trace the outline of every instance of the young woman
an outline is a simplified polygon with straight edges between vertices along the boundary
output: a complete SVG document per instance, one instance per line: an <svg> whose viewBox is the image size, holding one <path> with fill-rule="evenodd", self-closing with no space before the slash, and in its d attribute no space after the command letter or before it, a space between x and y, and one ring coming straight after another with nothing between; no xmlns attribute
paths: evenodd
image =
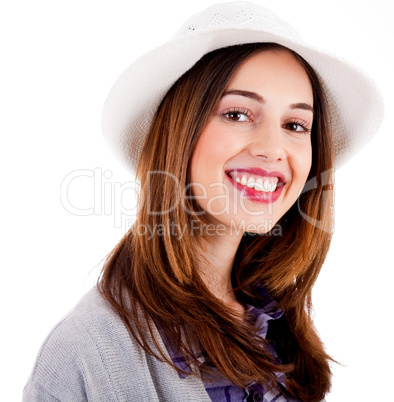
<svg viewBox="0 0 394 402"><path fill-rule="evenodd" d="M310 316L311 290L323 263L330 244L332 223L332 169L344 162L375 132L380 120L381 104L379 93L369 79L339 60L312 49L302 42L292 28L264 9L249 3L221 3L190 19L173 40L136 61L117 81L106 102L103 118L104 132L131 168L136 169L141 188L137 221L106 260L99 283L54 330L44 344L24 393L25 401L294 401L321 401L330 388L330 360L315 330Z"/></svg>

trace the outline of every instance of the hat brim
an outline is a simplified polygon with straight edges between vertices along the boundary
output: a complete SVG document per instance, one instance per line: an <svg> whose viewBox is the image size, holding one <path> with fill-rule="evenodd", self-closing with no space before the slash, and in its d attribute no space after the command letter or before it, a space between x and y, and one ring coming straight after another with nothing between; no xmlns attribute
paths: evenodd
<svg viewBox="0 0 394 402"><path fill-rule="evenodd" d="M310 64L320 79L329 105L332 127L332 132L335 157L335 167L339 167L347 161L371 139L381 124L384 110L382 97L375 83L358 68L334 56L315 48L279 35L254 29L247 29L243 26L238 28L215 30L193 34L173 40L145 54L129 66L118 79L111 90L105 102L102 119L102 129L109 146L128 168L135 171L142 148L153 117L161 101L174 82L197 62L205 54L219 48L240 44L260 42L278 43L296 52Z"/></svg>

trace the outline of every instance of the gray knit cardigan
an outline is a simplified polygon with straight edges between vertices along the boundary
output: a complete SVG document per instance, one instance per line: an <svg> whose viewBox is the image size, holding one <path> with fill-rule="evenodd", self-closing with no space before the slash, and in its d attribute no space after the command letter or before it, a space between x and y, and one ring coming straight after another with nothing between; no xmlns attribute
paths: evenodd
<svg viewBox="0 0 394 402"><path fill-rule="evenodd" d="M175 369L146 353L131 337L122 321L106 300L102 298L96 287L88 292L71 312L55 327L42 346L23 394L23 402L48 401L75 402L92 401L96 402L145 401L211 401L201 380L193 376L182 379ZM158 333L154 334L164 351L166 350Z"/></svg>

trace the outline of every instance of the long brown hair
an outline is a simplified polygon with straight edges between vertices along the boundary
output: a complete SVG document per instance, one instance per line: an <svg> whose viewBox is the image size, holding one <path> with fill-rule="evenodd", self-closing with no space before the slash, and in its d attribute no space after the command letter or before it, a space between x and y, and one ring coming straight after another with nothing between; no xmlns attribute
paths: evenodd
<svg viewBox="0 0 394 402"><path fill-rule="evenodd" d="M191 226L205 227L204 216L194 201L188 197L189 163L199 137L232 76L246 59L257 52L283 47L275 44L249 44L220 49L207 54L201 59L172 86L159 106L150 129L139 161L137 176L141 184L139 210L135 224L107 258L99 283L100 292L115 307L134 338L147 352L175 367L154 336L156 324L165 339L169 339L192 367L198 367L195 349L204 351L217 369L234 384L243 387L253 382L276 386L275 372L286 372L286 387L289 394L302 400L313 401L321 400L330 387L329 357L326 353L311 321L311 290L323 263L331 241L332 213L332 191L326 191L323 198L324 185L332 183L333 156L326 102L318 78L310 66L299 56L292 52L305 69L313 86L315 115L312 131L312 165L309 178L314 182L277 224L281 227L280 237L269 233L265 235L244 235L239 246L234 263L232 281L238 300L251 303L257 298L255 290L257 284L262 284L286 312L281 318L271 322L266 340L256 337L256 331L248 321L240 321L229 308L209 291L199 274L200 253L199 246L207 234L190 230ZM280 365L262 344L272 342L281 360ZM192 374L202 375L196 368ZM149 231L140 228L150 227Z"/></svg>

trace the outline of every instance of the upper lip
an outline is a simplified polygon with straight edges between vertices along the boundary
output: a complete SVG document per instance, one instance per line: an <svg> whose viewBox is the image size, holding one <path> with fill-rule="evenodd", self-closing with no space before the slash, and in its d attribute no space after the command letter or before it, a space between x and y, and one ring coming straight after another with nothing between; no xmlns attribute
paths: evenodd
<svg viewBox="0 0 394 402"><path fill-rule="evenodd" d="M280 172L276 171L269 171L256 167L252 167L250 168L238 168L226 170L225 174L229 175L230 172L246 172L250 174L259 176L264 177L276 177L280 180L278 181L283 184L286 183L286 179L284 175Z"/></svg>

